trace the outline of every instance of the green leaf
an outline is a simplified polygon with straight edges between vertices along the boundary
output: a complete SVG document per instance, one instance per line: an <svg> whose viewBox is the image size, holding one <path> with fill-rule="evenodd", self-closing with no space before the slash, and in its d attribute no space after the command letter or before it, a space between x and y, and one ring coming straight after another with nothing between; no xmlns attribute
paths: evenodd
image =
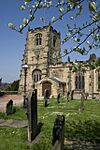
<svg viewBox="0 0 100 150"><path fill-rule="evenodd" d="M85 51L85 47L82 48L84 49L81 49L80 53L83 55L84 54L86 50Z"/></svg>
<svg viewBox="0 0 100 150"><path fill-rule="evenodd" d="M32 8L35 8L35 5L32 5Z"/></svg>
<svg viewBox="0 0 100 150"><path fill-rule="evenodd" d="M71 28L69 24L67 24L67 28L70 29Z"/></svg>
<svg viewBox="0 0 100 150"><path fill-rule="evenodd" d="M67 41L67 37L66 36L63 40L63 43Z"/></svg>
<svg viewBox="0 0 100 150"><path fill-rule="evenodd" d="M12 29L15 29L15 25L12 23L8 23L8 27Z"/></svg>
<svg viewBox="0 0 100 150"><path fill-rule="evenodd" d="M51 23L54 23L55 21L55 17L53 16L51 20Z"/></svg>
<svg viewBox="0 0 100 150"><path fill-rule="evenodd" d="M69 8L71 11L73 9L74 5L74 3L70 3Z"/></svg>
<svg viewBox="0 0 100 150"><path fill-rule="evenodd" d="M30 15L32 15L32 9L29 9Z"/></svg>
<svg viewBox="0 0 100 150"><path fill-rule="evenodd" d="M89 45L89 48L92 49L92 45Z"/></svg>
<svg viewBox="0 0 100 150"><path fill-rule="evenodd" d="M71 29L67 30L71 33L73 32L73 29Z"/></svg>
<svg viewBox="0 0 100 150"><path fill-rule="evenodd" d="M31 2L33 0L23 0L26 2Z"/></svg>
<svg viewBox="0 0 100 150"><path fill-rule="evenodd" d="M25 10L25 6L23 4L20 9L23 10Z"/></svg>
<svg viewBox="0 0 100 150"><path fill-rule="evenodd" d="M71 20L74 20L74 17L70 17Z"/></svg>
<svg viewBox="0 0 100 150"><path fill-rule="evenodd" d="M28 19L24 18L23 21L24 24L26 25L28 23Z"/></svg>
<svg viewBox="0 0 100 150"><path fill-rule="evenodd" d="M73 0L68 0L68 2L73 2Z"/></svg>
<svg viewBox="0 0 100 150"><path fill-rule="evenodd" d="M80 39L78 38L74 38L75 43L76 42L80 42Z"/></svg>
<svg viewBox="0 0 100 150"><path fill-rule="evenodd" d="M100 19L100 12L96 12L98 13L92 17L92 20L95 21L99 21Z"/></svg>
<svg viewBox="0 0 100 150"><path fill-rule="evenodd" d="M80 40L81 39L77 38L77 42L80 42Z"/></svg>
<svg viewBox="0 0 100 150"><path fill-rule="evenodd" d="M36 17L32 15L30 18L31 18L31 20L32 22L35 18Z"/></svg>
<svg viewBox="0 0 100 150"><path fill-rule="evenodd" d="M23 28L23 25L20 25L19 28L20 32Z"/></svg>
<svg viewBox="0 0 100 150"><path fill-rule="evenodd" d="M62 20L62 15L61 16L60 14L59 19Z"/></svg>
<svg viewBox="0 0 100 150"><path fill-rule="evenodd" d="M74 64L72 67L72 72L77 72L78 70L77 66ZM78 60L75 60L75 64L77 61Z"/></svg>
<svg viewBox="0 0 100 150"><path fill-rule="evenodd" d="M79 47L77 47L73 50L77 52L78 52L83 55L85 51L84 47L83 49Z"/></svg>
<svg viewBox="0 0 100 150"><path fill-rule="evenodd" d="M62 7L58 9L60 10L58 11L63 12L64 10L64 8Z"/></svg>
<svg viewBox="0 0 100 150"><path fill-rule="evenodd" d="M71 33L67 33L67 38L69 38L73 35Z"/></svg>
<svg viewBox="0 0 100 150"><path fill-rule="evenodd" d="M68 50L66 48L64 51L65 56L68 52Z"/></svg>
<svg viewBox="0 0 100 150"><path fill-rule="evenodd" d="M94 12L95 11L96 13L96 2L92 1L94 2L89 2L89 10L90 12Z"/></svg>

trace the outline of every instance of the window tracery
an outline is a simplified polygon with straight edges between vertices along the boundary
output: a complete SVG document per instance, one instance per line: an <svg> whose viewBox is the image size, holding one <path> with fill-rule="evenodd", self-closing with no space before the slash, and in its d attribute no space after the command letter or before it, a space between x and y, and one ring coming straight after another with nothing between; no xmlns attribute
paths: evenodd
<svg viewBox="0 0 100 150"><path fill-rule="evenodd" d="M41 70L37 69L33 71L33 81L36 82L40 80L41 80Z"/></svg>
<svg viewBox="0 0 100 150"><path fill-rule="evenodd" d="M35 35L35 45L42 45L42 35L43 34L39 33Z"/></svg>
<svg viewBox="0 0 100 150"><path fill-rule="evenodd" d="M80 72L77 72L76 75L75 80L75 84L76 90L80 90L84 89L84 74Z"/></svg>

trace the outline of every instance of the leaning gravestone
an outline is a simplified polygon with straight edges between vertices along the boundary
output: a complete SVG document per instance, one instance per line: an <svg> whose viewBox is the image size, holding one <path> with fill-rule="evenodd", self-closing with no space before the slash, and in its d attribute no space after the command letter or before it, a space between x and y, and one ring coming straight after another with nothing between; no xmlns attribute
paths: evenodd
<svg viewBox="0 0 100 150"><path fill-rule="evenodd" d="M34 140L37 134L37 90L36 89L32 91L34 92L31 92L29 97L28 98L28 109L27 113L28 117L28 141L31 142Z"/></svg>
<svg viewBox="0 0 100 150"><path fill-rule="evenodd" d="M52 134L52 150L63 150L64 148L64 131L65 117L62 115L57 115L57 116L54 123Z"/></svg>
<svg viewBox="0 0 100 150"><path fill-rule="evenodd" d="M13 101L14 100L10 99L6 106L6 115L9 115L14 113L13 102Z"/></svg>

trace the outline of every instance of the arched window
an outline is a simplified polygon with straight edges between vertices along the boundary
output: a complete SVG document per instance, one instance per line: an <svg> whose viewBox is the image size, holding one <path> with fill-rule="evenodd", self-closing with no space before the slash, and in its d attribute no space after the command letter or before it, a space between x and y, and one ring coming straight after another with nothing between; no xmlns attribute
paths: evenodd
<svg viewBox="0 0 100 150"><path fill-rule="evenodd" d="M55 35L53 38L53 47L57 46L56 45L56 39L57 39Z"/></svg>
<svg viewBox="0 0 100 150"><path fill-rule="evenodd" d="M76 90L79 90L84 89L84 74L80 72L77 72L76 75L75 80L75 84Z"/></svg>
<svg viewBox="0 0 100 150"><path fill-rule="evenodd" d="M43 34L39 33L35 35L35 45L42 45L42 35Z"/></svg>
<svg viewBox="0 0 100 150"><path fill-rule="evenodd" d="M98 90L100 90L100 69L98 72Z"/></svg>
<svg viewBox="0 0 100 150"><path fill-rule="evenodd" d="M96 83L96 87L97 91L100 91L100 66L99 66L95 69L96 77L96 81L95 79Z"/></svg>
<svg viewBox="0 0 100 150"><path fill-rule="evenodd" d="M37 69L33 71L33 81L36 82L40 80L41 80L41 70Z"/></svg>

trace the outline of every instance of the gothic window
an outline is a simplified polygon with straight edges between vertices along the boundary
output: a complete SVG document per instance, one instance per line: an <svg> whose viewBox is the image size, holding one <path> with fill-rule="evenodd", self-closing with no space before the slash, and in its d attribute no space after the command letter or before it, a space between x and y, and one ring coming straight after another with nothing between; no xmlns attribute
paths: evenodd
<svg viewBox="0 0 100 150"><path fill-rule="evenodd" d="M42 35L43 34L39 33L35 35L35 45L42 45Z"/></svg>
<svg viewBox="0 0 100 150"><path fill-rule="evenodd" d="M100 71L98 71L98 90L100 90Z"/></svg>
<svg viewBox="0 0 100 150"><path fill-rule="evenodd" d="M53 39L53 47L57 46L56 45L56 36L54 36Z"/></svg>
<svg viewBox="0 0 100 150"><path fill-rule="evenodd" d="M75 80L75 84L76 90L79 90L84 89L84 74L80 72L79 71L76 75Z"/></svg>
<svg viewBox="0 0 100 150"><path fill-rule="evenodd" d="M41 71L38 69L37 69L33 71L33 81L36 82L40 80L41 80Z"/></svg>

